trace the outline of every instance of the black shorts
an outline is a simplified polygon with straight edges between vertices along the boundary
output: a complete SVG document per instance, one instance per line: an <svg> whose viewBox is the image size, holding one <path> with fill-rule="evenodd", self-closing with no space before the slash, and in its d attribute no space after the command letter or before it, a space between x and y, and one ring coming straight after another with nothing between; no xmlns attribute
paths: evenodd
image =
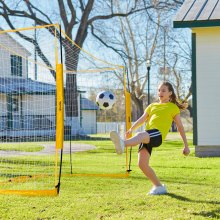
<svg viewBox="0 0 220 220"><path fill-rule="evenodd" d="M149 134L150 138L150 142L148 144L142 143L139 145L139 152L142 148L146 148L150 155L151 155L152 149L154 147L159 147L162 143L162 137L161 132L157 129L149 129L151 130L147 130L145 131Z"/></svg>

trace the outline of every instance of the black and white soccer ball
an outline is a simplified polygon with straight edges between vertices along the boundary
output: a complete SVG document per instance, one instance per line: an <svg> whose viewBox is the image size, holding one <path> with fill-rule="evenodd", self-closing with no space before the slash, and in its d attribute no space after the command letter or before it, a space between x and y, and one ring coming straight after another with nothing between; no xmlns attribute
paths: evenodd
<svg viewBox="0 0 220 220"><path fill-rule="evenodd" d="M116 99L114 94L110 91L103 91L99 93L96 98L96 102L100 109L107 110L111 109L115 103Z"/></svg>

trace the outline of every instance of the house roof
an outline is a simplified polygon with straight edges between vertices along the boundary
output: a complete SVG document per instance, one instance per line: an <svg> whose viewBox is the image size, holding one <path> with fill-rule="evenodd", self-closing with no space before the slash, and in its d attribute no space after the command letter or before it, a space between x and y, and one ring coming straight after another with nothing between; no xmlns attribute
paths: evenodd
<svg viewBox="0 0 220 220"><path fill-rule="evenodd" d="M86 98L82 98L81 101L81 109L84 110L98 110L99 108L96 104L96 103Z"/></svg>
<svg viewBox="0 0 220 220"><path fill-rule="evenodd" d="M56 86L51 84L41 82L37 81L34 81L30 79L16 78L6 78L0 77L0 93L13 94L55 94Z"/></svg>
<svg viewBox="0 0 220 220"><path fill-rule="evenodd" d="M218 0L185 0L183 4L176 15L175 19L174 17L173 24L174 28L181 28L202 27L207 27L220 26L220 1Z"/></svg>
<svg viewBox="0 0 220 220"><path fill-rule="evenodd" d="M29 57L31 55L30 51L29 51L19 42L17 41L19 40L15 40L9 33L10 32L6 32L9 30L5 30L0 27L0 37L4 37L5 36L1 34L5 34L13 41L14 41L15 44L19 45L21 49L25 51L25 52ZM14 45L8 45L7 45L7 47L12 47L13 49ZM8 44L10 43L6 41L7 43Z"/></svg>
<svg viewBox="0 0 220 220"><path fill-rule="evenodd" d="M51 94L55 95L56 89L56 85L41 82L32 80L31 79L15 78L6 78L0 77L0 93L17 95L15 94L37 94L46 95ZM92 101L86 98L81 98L81 109L84 110L97 110L99 109L95 102Z"/></svg>

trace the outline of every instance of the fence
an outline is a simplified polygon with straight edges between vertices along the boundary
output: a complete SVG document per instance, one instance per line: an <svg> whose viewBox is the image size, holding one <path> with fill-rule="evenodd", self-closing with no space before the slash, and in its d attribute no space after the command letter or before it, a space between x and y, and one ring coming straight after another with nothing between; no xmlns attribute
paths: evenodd
<svg viewBox="0 0 220 220"><path fill-rule="evenodd" d="M122 132L123 134L125 131L125 122L97 122L97 133L108 133L113 130L114 130L120 133ZM185 118L181 118L182 120L183 125L186 132L191 132L192 130L192 120L186 120ZM143 126L139 127L136 131L137 132L143 131L145 128L144 124ZM171 131L177 131L175 130L176 129L172 130L172 126L170 130Z"/></svg>

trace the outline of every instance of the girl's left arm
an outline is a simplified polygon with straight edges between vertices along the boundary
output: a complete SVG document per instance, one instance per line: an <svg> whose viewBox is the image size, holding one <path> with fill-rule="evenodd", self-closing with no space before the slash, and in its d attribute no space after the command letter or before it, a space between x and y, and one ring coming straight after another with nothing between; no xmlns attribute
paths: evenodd
<svg viewBox="0 0 220 220"><path fill-rule="evenodd" d="M188 146L188 144L185 133L184 129L180 116L180 114L177 114L174 118L174 120L178 129L179 132L181 136L184 143L184 145L183 154L187 156L190 152L190 150Z"/></svg>

